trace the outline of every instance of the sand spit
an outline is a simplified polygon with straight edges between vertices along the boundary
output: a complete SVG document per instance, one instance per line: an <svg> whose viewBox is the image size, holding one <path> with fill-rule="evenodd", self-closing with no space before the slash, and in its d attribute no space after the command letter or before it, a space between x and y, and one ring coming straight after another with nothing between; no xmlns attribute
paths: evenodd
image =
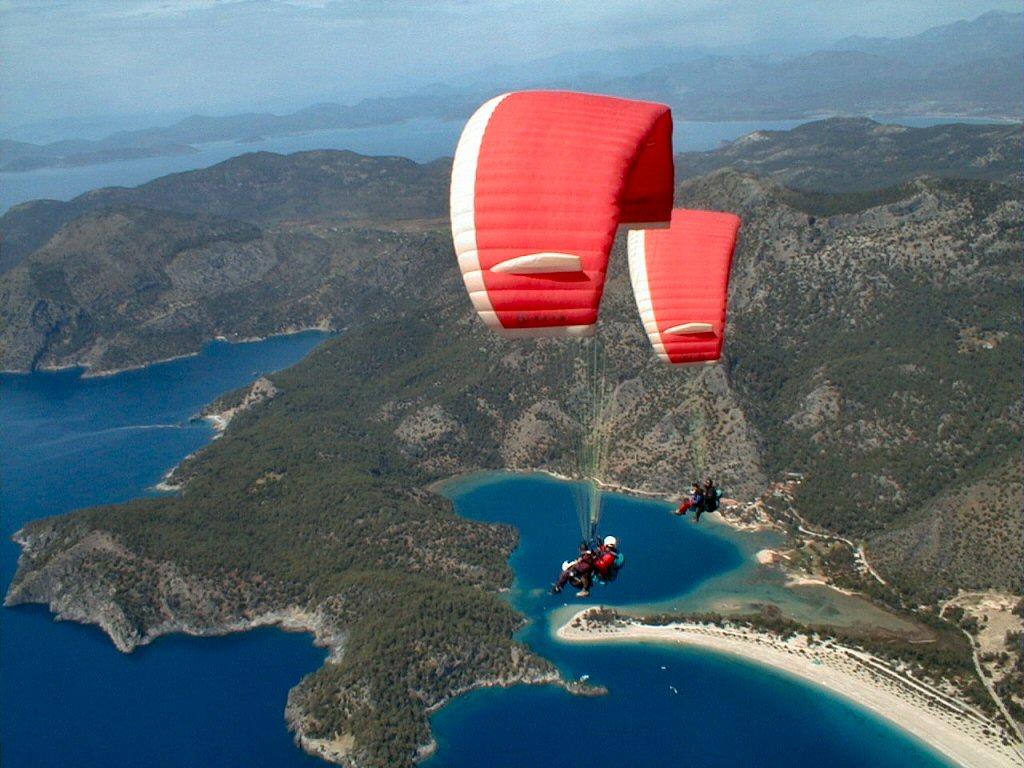
<svg viewBox="0 0 1024 768"><path fill-rule="evenodd" d="M871 654L827 640L820 641L799 634L785 640L772 634L738 626L720 626L686 622L663 625L650 625L631 620L590 621L591 608L580 612L557 631L558 638L571 642L596 642L653 640L686 644L738 656L756 663L764 664L824 687L887 719L961 765L970 768L1001 768L1024 765L1020 744L1011 742L1001 726L979 711L920 680L914 679Z"/></svg>

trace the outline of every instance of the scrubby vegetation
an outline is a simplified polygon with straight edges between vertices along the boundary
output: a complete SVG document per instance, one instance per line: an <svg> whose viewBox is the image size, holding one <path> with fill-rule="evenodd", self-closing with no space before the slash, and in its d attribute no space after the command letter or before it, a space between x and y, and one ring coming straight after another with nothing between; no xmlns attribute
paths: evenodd
<svg viewBox="0 0 1024 768"><path fill-rule="evenodd" d="M988 583L1016 593L1021 592L1020 400L1020 259L1003 234L1020 233L1020 196L1009 188L936 181L922 185L899 208L937 206L947 212L921 224L869 230L870 220L843 232L804 222L790 249L766 244L759 280L772 287L735 317L728 357L730 377L765 440L765 461L771 475L797 470L805 475L796 500L803 514L823 528L870 542L872 554L913 601L932 601L961 588L977 587L979 557L984 559Z"/></svg>

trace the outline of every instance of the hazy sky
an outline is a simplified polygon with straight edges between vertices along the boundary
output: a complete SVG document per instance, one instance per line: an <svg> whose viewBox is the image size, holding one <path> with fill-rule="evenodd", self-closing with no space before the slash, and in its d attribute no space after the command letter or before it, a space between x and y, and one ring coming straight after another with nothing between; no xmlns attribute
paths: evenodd
<svg viewBox="0 0 1024 768"><path fill-rule="evenodd" d="M251 110L284 113L324 99L350 103L374 93L402 93L434 81L450 81L501 61L527 61L570 50L617 49L641 45L721 46L777 39L822 44L853 35L901 37L991 10L1021 11L1021 0L988 0L967 12L961 0L555 0L0 0L0 133L15 125L66 117L145 114L221 114Z"/></svg>

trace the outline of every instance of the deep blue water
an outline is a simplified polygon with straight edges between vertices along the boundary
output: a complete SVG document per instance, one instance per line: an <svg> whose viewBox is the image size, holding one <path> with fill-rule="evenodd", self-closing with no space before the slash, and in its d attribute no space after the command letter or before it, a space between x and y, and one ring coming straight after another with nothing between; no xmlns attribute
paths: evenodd
<svg viewBox="0 0 1024 768"><path fill-rule="evenodd" d="M321 763L296 749L282 719L288 689L323 662L326 652L313 646L311 636L268 629L224 638L165 637L128 655L121 654L98 628L54 621L45 607L27 606L0 610L2 704L0 734L5 768L152 766L314 766ZM245 344L210 343L200 355L103 378L82 379L77 372L0 376L0 504L2 508L2 567L4 591L13 577L18 550L9 537L27 521L93 504L116 502L148 493L169 468L213 438L209 424L189 420L206 402L255 378L298 362L326 335L312 332Z"/></svg>
<svg viewBox="0 0 1024 768"><path fill-rule="evenodd" d="M425 768L560 766L597 759L612 766L706 766L811 767L936 768L949 765L930 750L874 716L805 683L766 668L702 650L647 643L587 646L561 643L552 638L553 610L564 620L563 604L580 604L578 597L551 596L546 592L563 559L572 556L578 534L573 502L565 484L542 477L496 477L490 482L473 481L447 489L461 513L480 520L512 522L523 536L512 561L518 577L509 599L533 620L520 638L558 665L569 678L585 675L610 689L609 696L582 699L550 686L477 691L452 703L431 718L440 749ZM722 574L752 566L739 536L712 522L698 526L670 514L671 505L608 496L601 529L618 537L627 562L615 583L595 588L591 599L607 605L662 603L674 595L685 597Z"/></svg>

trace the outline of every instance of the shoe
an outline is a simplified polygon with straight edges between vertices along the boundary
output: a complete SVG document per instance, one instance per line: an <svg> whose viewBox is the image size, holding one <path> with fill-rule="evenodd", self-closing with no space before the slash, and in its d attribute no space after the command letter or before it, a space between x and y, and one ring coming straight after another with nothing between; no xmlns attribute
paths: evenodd
<svg viewBox="0 0 1024 768"><path fill-rule="evenodd" d="M579 591L576 596L581 598L590 596L590 591L585 589L580 591Z"/></svg>
<svg viewBox="0 0 1024 768"><path fill-rule="evenodd" d="M551 594L558 594L562 592L562 587L561 587L556 584L555 586L554 584L551 590Z"/></svg>

